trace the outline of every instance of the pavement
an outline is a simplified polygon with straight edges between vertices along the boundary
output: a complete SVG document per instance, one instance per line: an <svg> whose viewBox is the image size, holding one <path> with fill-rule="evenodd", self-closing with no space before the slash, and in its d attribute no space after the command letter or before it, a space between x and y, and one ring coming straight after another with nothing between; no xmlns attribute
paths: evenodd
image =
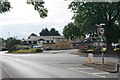
<svg viewBox="0 0 120 80"><path fill-rule="evenodd" d="M108 62L103 64L100 62L95 62L93 63L83 63L84 65L95 68L101 70L112 73L118 73L119 71L119 64L111 62Z"/></svg>
<svg viewBox="0 0 120 80"><path fill-rule="evenodd" d="M79 55L70 54L73 53L77 51L76 49L72 50L66 50L44 51L43 53L33 54L14 54L0 53L0 56L2 56L2 64L2 78L118 78L118 73L111 73L101 70L91 67L89 67L85 65L82 64L86 62L87 62L87 57L82 57ZM108 57L104 59L106 60L104 61L109 62L114 62L112 63L118 62L118 59L114 58L110 58ZM94 61L98 62L101 61L101 57L94 57Z"/></svg>

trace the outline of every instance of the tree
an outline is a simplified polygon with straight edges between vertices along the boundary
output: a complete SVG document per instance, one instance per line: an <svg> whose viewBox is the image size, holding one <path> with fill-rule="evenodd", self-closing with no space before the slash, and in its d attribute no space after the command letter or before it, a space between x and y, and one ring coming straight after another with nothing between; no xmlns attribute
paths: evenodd
<svg viewBox="0 0 120 80"><path fill-rule="evenodd" d="M48 29L46 27L45 29L41 29L43 30L39 33L40 35L41 36L50 36L50 33Z"/></svg>
<svg viewBox="0 0 120 80"><path fill-rule="evenodd" d="M59 32L56 30L54 29L56 28L53 28L49 31L46 27L45 29L41 29L43 30L39 33L41 37L42 36L60 36Z"/></svg>
<svg viewBox="0 0 120 80"><path fill-rule="evenodd" d="M11 50L12 46L16 45L17 44L21 44L23 42L20 40L16 40L15 38L11 37L7 39L5 43L5 47L9 50Z"/></svg>
<svg viewBox="0 0 120 80"><path fill-rule="evenodd" d="M27 0L27 4L30 4L34 6L34 9L38 11L41 18L43 18L47 17L48 10L46 10L48 9L44 7L45 2L41 0L40 2L34 1L35 0L30 1L30 0L29 1ZM4 13L11 10L9 9L12 8L10 4L11 3L7 1L6 3L4 0L0 0L0 13Z"/></svg>
<svg viewBox="0 0 120 80"><path fill-rule="evenodd" d="M42 30L39 34L40 36L44 36L44 29L42 29Z"/></svg>
<svg viewBox="0 0 120 80"><path fill-rule="evenodd" d="M70 6L69 4L69 9L73 9L72 10L74 13L73 19L75 24L80 27L80 31L81 29L84 33L85 34L96 34L97 28L95 24L97 24L104 23L105 25L105 33L107 48L107 50L112 50L112 42L117 41L119 39L120 39L119 35L117 35L120 31L120 25L119 27L120 23L119 21L120 19L120 2L71 2Z"/></svg>
<svg viewBox="0 0 120 80"><path fill-rule="evenodd" d="M4 13L8 11L10 11L10 7L11 8L10 2L5 2L1 0L0 1L0 13Z"/></svg>
<svg viewBox="0 0 120 80"><path fill-rule="evenodd" d="M54 29L56 28L51 28L50 32L50 36L60 36L59 32L56 30Z"/></svg>
<svg viewBox="0 0 120 80"><path fill-rule="evenodd" d="M38 36L34 33L32 33L28 38L28 39L32 36Z"/></svg>
<svg viewBox="0 0 120 80"><path fill-rule="evenodd" d="M81 35L79 27L78 27L71 22L72 23L67 23L69 24L65 26L63 30L63 33L66 38L71 40L78 39L79 39Z"/></svg>
<svg viewBox="0 0 120 80"><path fill-rule="evenodd" d="M27 4L30 4L34 6L34 9L38 11L41 18L43 18L47 17L48 10L46 10L48 9L44 7L45 2L42 0L40 2L34 1L27 1Z"/></svg>

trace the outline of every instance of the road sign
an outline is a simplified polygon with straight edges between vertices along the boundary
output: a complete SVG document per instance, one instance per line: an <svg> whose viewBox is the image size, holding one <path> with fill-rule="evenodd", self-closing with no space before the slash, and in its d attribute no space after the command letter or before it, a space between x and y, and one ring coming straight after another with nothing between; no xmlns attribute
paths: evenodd
<svg viewBox="0 0 120 80"><path fill-rule="evenodd" d="M98 28L98 33L99 35L103 35L105 31L103 27L99 27L101 28Z"/></svg>

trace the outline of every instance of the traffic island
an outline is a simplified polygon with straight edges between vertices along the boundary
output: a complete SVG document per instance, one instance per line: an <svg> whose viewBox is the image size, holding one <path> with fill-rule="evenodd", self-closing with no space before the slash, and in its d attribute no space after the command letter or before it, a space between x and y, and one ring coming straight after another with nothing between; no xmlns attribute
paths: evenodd
<svg viewBox="0 0 120 80"><path fill-rule="evenodd" d="M100 62L96 62L92 63L83 63L83 65L84 65L95 68L101 70L112 73L118 73L119 71L119 64L111 62L107 62L103 64Z"/></svg>

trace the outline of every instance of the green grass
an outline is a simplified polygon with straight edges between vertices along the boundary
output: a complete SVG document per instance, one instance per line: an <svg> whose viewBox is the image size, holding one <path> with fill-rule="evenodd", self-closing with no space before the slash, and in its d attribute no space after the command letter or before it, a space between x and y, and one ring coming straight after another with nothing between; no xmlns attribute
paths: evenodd
<svg viewBox="0 0 120 80"><path fill-rule="evenodd" d="M106 48L103 48L103 51L106 51ZM102 51L102 50L101 49L101 51Z"/></svg>
<svg viewBox="0 0 120 80"><path fill-rule="evenodd" d="M36 49L35 48L31 48L27 50L19 50L11 52L12 53L35 53L36 51Z"/></svg>
<svg viewBox="0 0 120 80"><path fill-rule="evenodd" d="M89 49L86 51L93 51L93 49Z"/></svg>
<svg viewBox="0 0 120 80"><path fill-rule="evenodd" d="M120 49L120 48L116 48L114 49L115 51Z"/></svg>
<svg viewBox="0 0 120 80"><path fill-rule="evenodd" d="M86 51L94 51L94 49L89 49ZM103 48L103 51L106 51L106 48ZM102 50L101 49L101 51L102 51Z"/></svg>

